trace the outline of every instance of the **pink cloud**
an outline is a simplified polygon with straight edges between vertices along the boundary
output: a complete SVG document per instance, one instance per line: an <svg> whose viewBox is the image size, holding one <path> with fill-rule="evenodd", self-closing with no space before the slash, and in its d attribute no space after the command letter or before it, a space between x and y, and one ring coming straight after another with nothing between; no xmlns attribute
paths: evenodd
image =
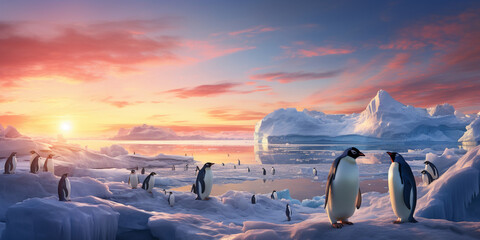
<svg viewBox="0 0 480 240"><path fill-rule="evenodd" d="M322 72L276 72L260 74L252 75L251 74L250 79L255 80L276 81L282 83L289 83L297 81L301 81L314 80L329 78L337 76L342 72L339 70L334 71Z"/></svg>
<svg viewBox="0 0 480 240"><path fill-rule="evenodd" d="M287 57L288 58L306 58L322 56L331 55L340 55L353 53L355 50L352 48L338 48L330 46L318 46L310 45L303 41L296 41L290 46L280 46L285 52L283 58Z"/></svg>
<svg viewBox="0 0 480 240"><path fill-rule="evenodd" d="M220 95L229 94L246 94L258 92L264 92L272 90L270 86L261 85L257 86L253 89L247 90L240 90L234 89L241 86L247 85L249 84L235 83L221 83L219 84L213 84L201 85L191 88L182 88L174 89L163 92L164 93L170 93L175 95L176 97L186 99L184 98L199 97L212 97Z"/></svg>
<svg viewBox="0 0 480 240"><path fill-rule="evenodd" d="M277 31L278 29L278 28L262 26L254 26L256 27L249 28L231 32L227 33L229 34L227 35L234 36L245 34L255 34L267 32Z"/></svg>
<svg viewBox="0 0 480 240"><path fill-rule="evenodd" d="M219 44L215 44L212 42L207 41L189 40L185 40L181 45L187 49L188 55L186 56L187 60L196 61L200 61L207 60L220 57L242 51L254 49L256 48L253 46L233 47L223 46Z"/></svg>

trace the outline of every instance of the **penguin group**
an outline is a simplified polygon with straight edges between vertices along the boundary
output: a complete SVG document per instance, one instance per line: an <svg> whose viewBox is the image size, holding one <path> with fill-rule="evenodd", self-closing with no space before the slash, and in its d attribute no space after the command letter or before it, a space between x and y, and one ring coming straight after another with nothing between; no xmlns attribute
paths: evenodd
<svg viewBox="0 0 480 240"><path fill-rule="evenodd" d="M424 184L426 186L430 184L435 180L439 178L439 174L438 170L434 164L429 161L425 161L424 163L425 165L425 169L421 171L422 176L422 180Z"/></svg>

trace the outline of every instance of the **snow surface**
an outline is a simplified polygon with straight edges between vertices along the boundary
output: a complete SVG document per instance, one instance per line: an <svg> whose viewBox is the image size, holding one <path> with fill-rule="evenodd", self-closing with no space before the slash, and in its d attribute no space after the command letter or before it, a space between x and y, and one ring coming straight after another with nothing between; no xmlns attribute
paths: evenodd
<svg viewBox="0 0 480 240"><path fill-rule="evenodd" d="M386 91L380 90L367 106L365 110L359 114L339 115L329 115L322 112L304 110L300 112L295 109L278 109L268 115L256 124L254 137L256 142L271 143L276 143L309 141L306 137L310 137L310 141L375 141L381 140L422 141L457 141L465 131L465 127L470 123L471 118L463 117L459 114L455 115L455 111L451 105L446 104L427 109L404 105L391 97Z"/></svg>

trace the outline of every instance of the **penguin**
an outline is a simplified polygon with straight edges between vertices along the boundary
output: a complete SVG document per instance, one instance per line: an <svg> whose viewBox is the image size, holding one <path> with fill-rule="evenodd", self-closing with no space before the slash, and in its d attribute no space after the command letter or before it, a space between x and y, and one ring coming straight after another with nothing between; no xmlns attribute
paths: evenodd
<svg viewBox="0 0 480 240"><path fill-rule="evenodd" d="M131 170L131 172L129 176L128 183L132 188L132 189L136 189L138 185L139 181L139 178L135 170Z"/></svg>
<svg viewBox="0 0 480 240"><path fill-rule="evenodd" d="M151 172L145 179L143 182L142 187L142 189L144 189L150 193L152 193L152 190L155 184L155 177L156 173L155 172Z"/></svg>
<svg viewBox="0 0 480 240"><path fill-rule="evenodd" d="M248 166L247 168L247 172L250 172L250 168Z"/></svg>
<svg viewBox="0 0 480 240"><path fill-rule="evenodd" d="M315 167L313 169L313 175L316 176L317 176L317 171Z"/></svg>
<svg viewBox="0 0 480 240"><path fill-rule="evenodd" d="M415 179L410 167L401 155L395 152L386 152L390 155L392 163L391 163L388 174L388 184L391 203L393 211L398 218L393 222L397 224L407 222L417 222L413 217L416 206L417 198L417 192Z"/></svg>
<svg viewBox="0 0 480 240"><path fill-rule="evenodd" d="M61 176L58 186L58 191L59 201L70 201L71 189L70 181L69 180L67 176L68 174L66 173Z"/></svg>
<svg viewBox="0 0 480 240"><path fill-rule="evenodd" d="M328 175L325 193L325 203L324 207L331 223L333 228L342 228L343 224L352 225L353 223L348 221L348 218L352 216L356 209L359 209L361 204L361 192L359 186L359 174L358 167L356 163L356 158L365 155L356 148L352 147L345 150L342 155L336 158L333 162ZM340 224L336 222L340 220Z"/></svg>
<svg viewBox="0 0 480 240"><path fill-rule="evenodd" d="M286 207L286 216L288 221L291 221L292 213L292 211L289 204L287 204Z"/></svg>
<svg viewBox="0 0 480 240"><path fill-rule="evenodd" d="M43 166L43 171L46 172L52 172L50 173L54 174L54 167L53 156L54 156L53 154L49 154L46 159Z"/></svg>
<svg viewBox="0 0 480 240"><path fill-rule="evenodd" d="M255 195L256 194L252 195L251 199L251 203L254 204L256 204L256 199Z"/></svg>
<svg viewBox="0 0 480 240"><path fill-rule="evenodd" d="M186 164L184 170L184 171L188 171L188 164Z"/></svg>
<svg viewBox="0 0 480 240"><path fill-rule="evenodd" d="M166 196L167 194L166 189L161 190L163 191Z"/></svg>
<svg viewBox="0 0 480 240"><path fill-rule="evenodd" d="M434 164L429 161L426 161L424 162L425 166L425 170L429 172L433 179L434 180L438 179L439 178L439 174L438 170Z"/></svg>
<svg viewBox="0 0 480 240"><path fill-rule="evenodd" d="M422 170L421 172L422 176L422 180L425 186L428 186L431 182L435 181L434 180L431 174L426 170Z"/></svg>
<svg viewBox="0 0 480 240"><path fill-rule="evenodd" d="M197 166L196 165L195 176L197 176L198 172L199 170L200 172L200 168Z"/></svg>
<svg viewBox="0 0 480 240"><path fill-rule="evenodd" d="M192 185L191 192L195 193L196 194L197 194L196 189L195 183L193 184Z"/></svg>
<svg viewBox="0 0 480 240"><path fill-rule="evenodd" d="M241 164L240 159L238 159L238 164L240 167Z"/></svg>
<svg viewBox="0 0 480 240"><path fill-rule="evenodd" d="M172 171L175 171L175 165L172 165Z"/></svg>
<svg viewBox="0 0 480 240"><path fill-rule="evenodd" d="M172 192L169 192L168 201L169 205L172 207L174 206L175 202L175 197Z"/></svg>
<svg viewBox="0 0 480 240"><path fill-rule="evenodd" d="M30 169L30 173L32 173L36 174L39 170L39 163L40 155L34 151L29 152L33 155L31 156Z"/></svg>
<svg viewBox="0 0 480 240"><path fill-rule="evenodd" d="M236 165L234 165L234 169L236 169Z"/></svg>
<svg viewBox="0 0 480 240"><path fill-rule="evenodd" d="M17 161L16 156L16 152L12 152L8 158L7 159L4 166L4 174L14 174L16 169Z"/></svg>
<svg viewBox="0 0 480 240"><path fill-rule="evenodd" d="M211 168L214 164L214 163L207 162L198 173L198 175L195 183L197 190L197 196L196 200L206 200L208 199L212 189L213 183L213 174Z"/></svg>
<svg viewBox="0 0 480 240"><path fill-rule="evenodd" d="M274 200L278 199L278 196L276 190L273 190L270 197L272 197L270 198Z"/></svg>
<svg viewBox="0 0 480 240"><path fill-rule="evenodd" d="M275 175L275 169L272 165L271 172L272 173L270 174Z"/></svg>
<svg viewBox="0 0 480 240"><path fill-rule="evenodd" d="M265 168L262 168L263 175L266 175L266 172Z"/></svg>
<svg viewBox="0 0 480 240"><path fill-rule="evenodd" d="M222 166L225 166L224 162L223 164L222 162Z"/></svg>
<svg viewBox="0 0 480 240"><path fill-rule="evenodd" d="M142 168L141 173L143 176L145 173L145 168Z"/></svg>

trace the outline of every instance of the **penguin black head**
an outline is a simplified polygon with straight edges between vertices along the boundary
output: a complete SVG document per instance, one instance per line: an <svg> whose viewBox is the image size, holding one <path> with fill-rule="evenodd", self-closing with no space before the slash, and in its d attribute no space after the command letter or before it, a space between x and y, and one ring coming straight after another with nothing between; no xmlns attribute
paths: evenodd
<svg viewBox="0 0 480 240"><path fill-rule="evenodd" d="M347 155L355 159L361 156L366 156L356 148L354 147L353 147L349 149L347 153Z"/></svg>
<svg viewBox="0 0 480 240"><path fill-rule="evenodd" d="M275 190L274 189L272 193L275 193L277 191Z"/></svg>
<svg viewBox="0 0 480 240"><path fill-rule="evenodd" d="M431 164L431 162L429 161L424 161L424 164L427 165Z"/></svg>
<svg viewBox="0 0 480 240"><path fill-rule="evenodd" d="M54 155L55 154L50 154L49 153L48 158L52 158Z"/></svg>
<svg viewBox="0 0 480 240"><path fill-rule="evenodd" d="M151 172L150 175L158 175L154 172Z"/></svg>
<svg viewBox="0 0 480 240"><path fill-rule="evenodd" d="M172 193L173 192L169 192L170 196Z"/></svg>
<svg viewBox="0 0 480 240"><path fill-rule="evenodd" d="M132 175L134 172L135 174L135 170L131 170Z"/></svg>
<svg viewBox="0 0 480 240"><path fill-rule="evenodd" d="M391 157L391 161L394 162L395 162L396 156L398 153L396 152L385 152Z"/></svg>
<svg viewBox="0 0 480 240"><path fill-rule="evenodd" d="M426 174L428 172L426 170L422 170L421 173L422 174Z"/></svg>
<svg viewBox="0 0 480 240"><path fill-rule="evenodd" d="M68 177L68 173L66 173L62 175L62 178L64 178Z"/></svg>
<svg viewBox="0 0 480 240"><path fill-rule="evenodd" d="M209 168L214 165L214 163L208 162L206 163L205 163L204 167L207 168Z"/></svg>
<svg viewBox="0 0 480 240"><path fill-rule="evenodd" d="M405 163L405 160L404 159L399 153L395 152L387 152L387 153L391 158L392 163L395 162L401 163L401 164Z"/></svg>

